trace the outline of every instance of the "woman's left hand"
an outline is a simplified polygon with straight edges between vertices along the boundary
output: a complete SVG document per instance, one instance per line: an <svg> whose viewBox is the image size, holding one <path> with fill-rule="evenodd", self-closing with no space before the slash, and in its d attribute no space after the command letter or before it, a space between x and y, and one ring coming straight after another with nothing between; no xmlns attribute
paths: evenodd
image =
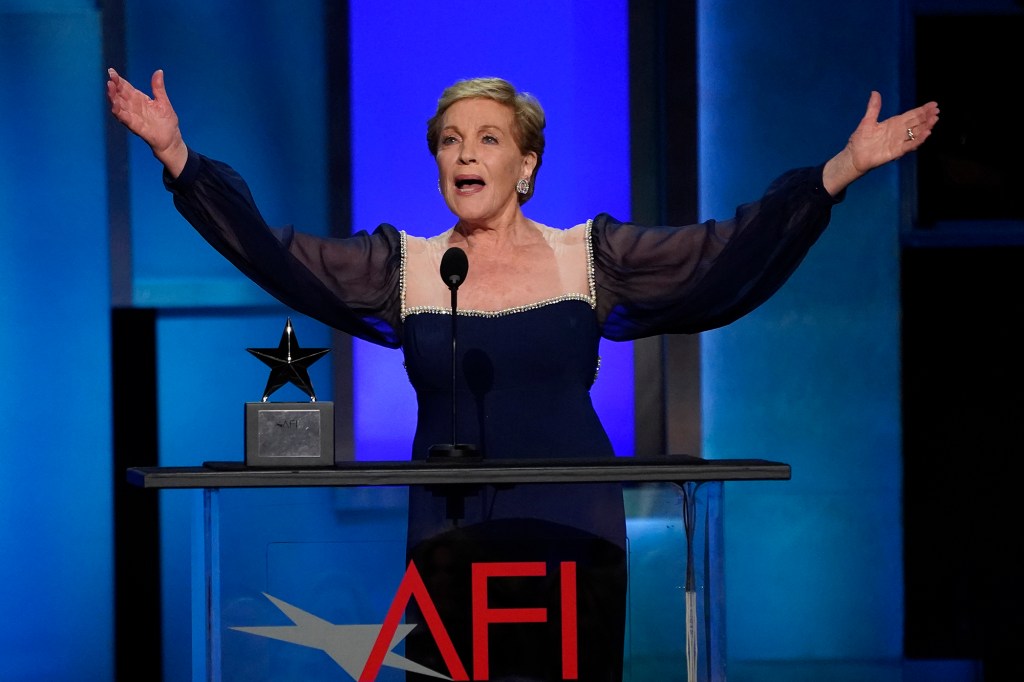
<svg viewBox="0 0 1024 682"><path fill-rule="evenodd" d="M930 102L905 112L880 121L878 117L881 110L882 100L879 92L872 90L864 116L850 136L844 149L826 164L824 176L825 188L834 196L851 183L871 170L901 157L907 153L918 149L930 136L939 116L939 109L936 102Z"/></svg>

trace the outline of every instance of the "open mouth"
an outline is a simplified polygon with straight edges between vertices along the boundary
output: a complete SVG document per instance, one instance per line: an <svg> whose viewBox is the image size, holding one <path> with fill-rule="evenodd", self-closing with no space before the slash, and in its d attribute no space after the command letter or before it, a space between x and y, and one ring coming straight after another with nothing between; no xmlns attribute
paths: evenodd
<svg viewBox="0 0 1024 682"><path fill-rule="evenodd" d="M484 181L478 177L457 177L455 180L455 185L458 190L464 190L475 186L482 187L485 185Z"/></svg>

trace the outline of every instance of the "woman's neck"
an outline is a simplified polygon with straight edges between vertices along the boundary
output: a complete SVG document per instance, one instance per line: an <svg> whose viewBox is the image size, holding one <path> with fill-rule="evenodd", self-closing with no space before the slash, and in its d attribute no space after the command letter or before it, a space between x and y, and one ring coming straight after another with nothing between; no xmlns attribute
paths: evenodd
<svg viewBox="0 0 1024 682"><path fill-rule="evenodd" d="M469 251L498 252L511 248L519 248L544 241L536 224L519 213L514 219L506 223L477 224L460 220L453 229L448 244L465 246Z"/></svg>

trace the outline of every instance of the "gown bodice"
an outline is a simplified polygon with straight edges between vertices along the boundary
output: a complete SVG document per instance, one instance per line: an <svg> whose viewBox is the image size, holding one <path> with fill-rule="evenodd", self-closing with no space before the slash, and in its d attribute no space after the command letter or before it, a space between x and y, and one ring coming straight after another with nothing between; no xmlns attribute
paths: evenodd
<svg viewBox="0 0 1024 682"><path fill-rule="evenodd" d="M452 442L452 417L454 413L457 442L473 444L487 458L589 457L612 456L611 443L593 408L590 393L598 367L599 333L594 312L585 301L568 299L509 313L455 315L455 407L452 403L452 315L448 312L417 313L405 319L403 345L406 370L418 397L418 415L413 458L425 457L431 444Z"/></svg>

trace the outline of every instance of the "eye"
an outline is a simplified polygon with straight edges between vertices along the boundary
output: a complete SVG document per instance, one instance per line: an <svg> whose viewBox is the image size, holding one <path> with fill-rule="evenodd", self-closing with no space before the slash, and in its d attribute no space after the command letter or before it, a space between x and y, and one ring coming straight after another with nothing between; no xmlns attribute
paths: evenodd
<svg viewBox="0 0 1024 682"><path fill-rule="evenodd" d="M482 142L489 144L498 144L498 138L491 134L487 134L482 137Z"/></svg>
<svg viewBox="0 0 1024 682"><path fill-rule="evenodd" d="M440 140L440 144L445 146L450 145L457 142L456 136L452 135L443 135Z"/></svg>

